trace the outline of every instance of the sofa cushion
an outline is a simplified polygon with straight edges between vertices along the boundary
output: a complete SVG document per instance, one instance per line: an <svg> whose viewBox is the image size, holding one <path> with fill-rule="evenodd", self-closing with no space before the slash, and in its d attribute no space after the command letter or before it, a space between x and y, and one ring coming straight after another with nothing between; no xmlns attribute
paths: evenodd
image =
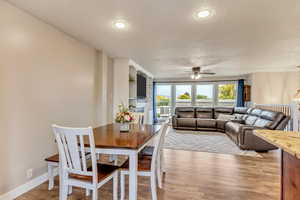
<svg viewBox="0 0 300 200"><path fill-rule="evenodd" d="M272 122L272 121L260 118L259 118L255 121L254 126L256 127L265 128L269 128Z"/></svg>
<svg viewBox="0 0 300 200"><path fill-rule="evenodd" d="M241 125L242 127L243 125L238 123L232 122L227 122L225 126L226 132L234 133L238 133L240 129Z"/></svg>
<svg viewBox="0 0 300 200"><path fill-rule="evenodd" d="M247 110L247 114L250 114L251 112L254 108L250 108Z"/></svg>
<svg viewBox="0 0 300 200"><path fill-rule="evenodd" d="M225 130L225 124L229 121L218 120L217 118L216 123L217 130L218 129Z"/></svg>
<svg viewBox="0 0 300 200"><path fill-rule="evenodd" d="M238 123L231 122L227 122L225 125L225 132L234 142L238 144L238 138L240 127L242 126L244 126Z"/></svg>
<svg viewBox="0 0 300 200"><path fill-rule="evenodd" d="M234 113L241 114L246 114L249 109L248 107L235 107L234 109Z"/></svg>
<svg viewBox="0 0 300 200"><path fill-rule="evenodd" d="M268 128L273 129L275 129L283 119L285 115L281 112L277 112L265 110L261 112L260 117L261 118L272 122L268 124Z"/></svg>
<svg viewBox="0 0 300 200"><path fill-rule="evenodd" d="M232 115L233 113L233 109L235 108L231 107L218 107L214 108L214 118L217 119L219 115L219 114L223 114Z"/></svg>
<svg viewBox="0 0 300 200"><path fill-rule="evenodd" d="M205 107L200 107L195 109L196 114L196 118L209 119L213 119L213 108Z"/></svg>
<svg viewBox="0 0 300 200"><path fill-rule="evenodd" d="M257 108L255 108L251 110L250 114L256 116L260 116L260 115L262 112L262 110Z"/></svg>
<svg viewBox="0 0 300 200"><path fill-rule="evenodd" d="M197 128L216 128L216 123L217 123L215 119L197 119L196 122L197 120L196 124L197 122Z"/></svg>
<svg viewBox="0 0 300 200"><path fill-rule="evenodd" d="M247 117L245 121L245 124L248 125L254 125L255 121L259 118L257 116L253 116L251 115Z"/></svg>
<svg viewBox="0 0 300 200"><path fill-rule="evenodd" d="M233 115L219 114L217 119L219 120L228 121L235 119L235 116Z"/></svg>
<svg viewBox="0 0 300 200"><path fill-rule="evenodd" d="M196 119L194 118L177 118L177 127L191 127L196 128Z"/></svg>
<svg viewBox="0 0 300 200"><path fill-rule="evenodd" d="M177 107L175 110L175 114L176 114L178 118L194 118L195 116L195 109L192 107Z"/></svg>

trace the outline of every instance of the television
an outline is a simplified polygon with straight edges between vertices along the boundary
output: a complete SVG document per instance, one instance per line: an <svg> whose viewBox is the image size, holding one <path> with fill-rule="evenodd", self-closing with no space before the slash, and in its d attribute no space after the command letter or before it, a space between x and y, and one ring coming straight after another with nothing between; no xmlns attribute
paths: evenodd
<svg viewBox="0 0 300 200"><path fill-rule="evenodd" d="M137 97L138 99L142 99L146 98L146 77L141 74L138 73L137 76Z"/></svg>

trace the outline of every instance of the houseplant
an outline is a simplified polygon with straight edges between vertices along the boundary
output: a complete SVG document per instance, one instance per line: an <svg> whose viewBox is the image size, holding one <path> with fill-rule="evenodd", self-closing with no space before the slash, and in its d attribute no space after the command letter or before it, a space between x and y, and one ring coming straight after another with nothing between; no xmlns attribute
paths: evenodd
<svg viewBox="0 0 300 200"><path fill-rule="evenodd" d="M116 115L116 117L115 122L120 124L120 131L123 132L128 132L130 128L129 124L132 122L133 122L134 118L132 112L130 112L128 107L127 107L123 104L121 104L117 107L119 107L119 111Z"/></svg>

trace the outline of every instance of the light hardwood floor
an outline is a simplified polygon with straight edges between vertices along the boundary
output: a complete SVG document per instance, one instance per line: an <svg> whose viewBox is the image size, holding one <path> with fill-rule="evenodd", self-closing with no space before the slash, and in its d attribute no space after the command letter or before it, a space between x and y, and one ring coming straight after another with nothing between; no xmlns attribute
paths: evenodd
<svg viewBox="0 0 300 200"><path fill-rule="evenodd" d="M280 200L280 162L278 150L265 154L260 154L265 158L260 158L244 156L239 156L224 154L219 154L198 152L171 150L165 150L165 164L167 173L164 178L164 188L158 190L158 199L161 200ZM56 179L56 185L53 191L47 191L47 182L20 197L16 200L51 200L58 199L58 182ZM139 200L150 200L151 196L149 184L150 180L147 178L139 177ZM99 190L99 196L101 200L112 199L111 192L112 185L110 183ZM68 200L91 199L84 196L84 190L78 189L74 189L73 193Z"/></svg>

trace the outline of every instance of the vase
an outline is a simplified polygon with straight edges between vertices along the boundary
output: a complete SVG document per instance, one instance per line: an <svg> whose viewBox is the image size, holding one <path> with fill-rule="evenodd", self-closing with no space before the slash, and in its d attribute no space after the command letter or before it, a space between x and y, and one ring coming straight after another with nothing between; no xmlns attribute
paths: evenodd
<svg viewBox="0 0 300 200"><path fill-rule="evenodd" d="M128 123L120 123L120 132L129 132L130 128L130 124Z"/></svg>

